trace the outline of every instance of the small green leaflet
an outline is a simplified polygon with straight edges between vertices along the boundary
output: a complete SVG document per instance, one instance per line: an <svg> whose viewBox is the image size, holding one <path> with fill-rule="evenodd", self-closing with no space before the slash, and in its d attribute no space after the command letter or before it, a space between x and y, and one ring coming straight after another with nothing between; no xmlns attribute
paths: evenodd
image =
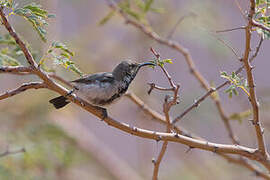
<svg viewBox="0 0 270 180"><path fill-rule="evenodd" d="M14 1L12 0L1 0L0 3L1 6L9 8L12 8L14 4Z"/></svg>
<svg viewBox="0 0 270 180"><path fill-rule="evenodd" d="M264 26L268 28L270 28L270 14L268 13L270 6L270 1L268 0L256 0L256 3L255 14L253 18L256 22L258 22ZM256 30L258 34L263 35L261 36L265 39L269 39L270 37L270 32L257 27Z"/></svg>
<svg viewBox="0 0 270 180"><path fill-rule="evenodd" d="M0 53L0 66L19 66L20 64L17 60L10 56L6 54Z"/></svg>
<svg viewBox="0 0 270 180"><path fill-rule="evenodd" d="M148 62L155 64L155 66L150 66L153 68L156 66L160 66L163 67L165 63L173 64L173 63L172 59L165 59L159 60L161 59L154 59L156 60L151 60Z"/></svg>
<svg viewBox="0 0 270 180"><path fill-rule="evenodd" d="M237 90L238 88L242 89L249 97L248 87L247 80L239 77L238 78L237 74L234 72L233 71L231 75L229 75L224 71L220 73L220 76L223 78L227 79L231 84L225 91L229 96L229 98L232 98L233 94L237 96L239 94Z"/></svg>
<svg viewBox="0 0 270 180"><path fill-rule="evenodd" d="M14 10L14 13L25 18L26 20L30 22L41 38L45 43L46 41L46 35L47 33L44 27L48 25L47 20L49 18L55 17L54 15L50 14L45 10L39 5L32 3L33 4L29 4L21 8L18 8Z"/></svg>
<svg viewBox="0 0 270 180"><path fill-rule="evenodd" d="M53 60L54 64L59 65L71 71L72 71L81 76L83 76L83 74L80 70L71 59L74 55L74 53L68 49L68 48L64 43L60 42L56 41L58 42L53 42L49 49L44 57L40 60L39 65L44 68L44 70L48 71L52 71L53 70L49 70L44 64L46 60Z"/></svg>

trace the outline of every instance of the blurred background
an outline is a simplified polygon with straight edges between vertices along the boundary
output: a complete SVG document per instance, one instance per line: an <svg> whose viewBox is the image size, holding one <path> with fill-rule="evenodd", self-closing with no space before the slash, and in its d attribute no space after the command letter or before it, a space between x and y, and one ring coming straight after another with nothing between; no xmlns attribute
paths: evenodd
<svg viewBox="0 0 270 180"><path fill-rule="evenodd" d="M153 167L152 159L156 158L161 148L162 143L133 136L111 127L77 106L72 104L60 110L56 110L47 101L59 94L46 90L30 90L10 98L1 101L0 106L0 151L4 152L8 148L12 150L24 147L27 152L4 157L0 159L0 179L53 179L57 180L92 179L110 180L115 179L151 179ZM190 73L184 59L181 54L150 39L141 32L130 25L126 25L121 17L117 16L112 17L105 25L100 26L99 22L111 11L104 0L41 0L37 1L17 0L20 6L26 3L35 2L41 3L50 12L56 14L56 18L51 20L48 30L48 43L44 44L29 24L20 17L13 16L9 18L18 33L24 37L38 54L37 59L41 57L53 41L60 41L66 43L71 50L75 52L73 60L84 73L93 73L103 71L110 71L122 60L129 59L139 62L150 60L154 58L148 48L153 47L160 52L162 58L169 58L173 60L173 64L165 65L174 81L181 84L180 95L180 104L172 108L170 116L175 117L205 92ZM223 39L236 50L241 57L244 49L244 32L240 30L215 35L209 31L221 30L245 25L245 21L233 0L173 0L169 1L155 0L153 7L162 8L162 13L149 12L147 18L154 30L163 37L167 36L180 18L190 13L195 13L196 17L188 17L179 25L171 38L188 48L199 70L207 79L211 83L218 85L225 81L220 76L220 71L226 71L230 73L242 66L233 53L224 44L217 40L216 36ZM195 149L186 153L189 147L179 144L169 143L168 149L161 164L159 177L164 180L175 179L195 180L204 179L257 179L254 173L234 164L228 162L213 153ZM213 102L209 98L184 118L177 124L212 142L231 144L222 121ZM261 119L265 129L266 143L269 149L269 130L270 126L268 113L270 102L269 96L270 80L266 74L270 65L268 58L270 54L269 48L270 42L266 40L263 44L262 48L254 63L256 67L254 71L257 95L260 105ZM162 113L162 104L166 93L155 91L149 96L147 82L153 82L164 87L168 86L167 80L159 69L146 68L137 75L129 90L133 92L147 104L158 112ZM162 131L166 131L165 127L153 121L128 99L124 96L119 102L108 109L109 114L117 120L146 129ZM223 105L228 116L234 113L248 111L251 107L244 91L230 99L224 91L226 87L219 92ZM234 120L230 122L235 133L239 138L241 144L250 147L256 147L255 131L247 117L240 121ZM0 88L1 92L18 87L21 83L39 80L33 76L21 76L0 74ZM57 74L69 81L79 77L61 67L56 69ZM259 39L258 35L254 34L252 41L252 50L256 49ZM238 0L241 6L245 11L249 2L245 0Z"/></svg>

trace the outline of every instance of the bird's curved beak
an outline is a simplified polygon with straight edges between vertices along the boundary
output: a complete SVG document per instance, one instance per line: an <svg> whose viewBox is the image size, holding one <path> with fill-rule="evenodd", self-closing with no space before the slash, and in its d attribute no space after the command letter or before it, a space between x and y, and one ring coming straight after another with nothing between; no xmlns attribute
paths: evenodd
<svg viewBox="0 0 270 180"><path fill-rule="evenodd" d="M151 65L149 66L154 66L156 65L150 62L146 62L144 63L140 63L138 67L141 68L141 67Z"/></svg>

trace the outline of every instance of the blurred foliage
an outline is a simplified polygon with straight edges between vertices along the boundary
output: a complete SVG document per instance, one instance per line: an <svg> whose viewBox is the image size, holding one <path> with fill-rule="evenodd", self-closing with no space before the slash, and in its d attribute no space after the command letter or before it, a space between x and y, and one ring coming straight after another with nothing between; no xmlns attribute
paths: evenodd
<svg viewBox="0 0 270 180"><path fill-rule="evenodd" d="M45 10L39 5L35 4L36 3L32 3L20 8L16 8L14 11L14 13L25 18L26 20L30 22L41 38L45 43L47 39L46 38L47 31L45 30L45 26L49 25L48 24L47 19L50 18L55 17L54 15L50 14Z"/></svg>
<svg viewBox="0 0 270 180"><path fill-rule="evenodd" d="M270 1L268 0L256 0L256 4L254 20L260 23L269 28L270 28L270 15L269 11L270 7ZM263 38L269 39L270 37L270 33L267 31L260 28L256 28L257 32L263 36Z"/></svg>
<svg viewBox="0 0 270 180"><path fill-rule="evenodd" d="M149 12L162 13L164 12L163 8L156 8L152 7L154 2L154 0L123 0L118 3L119 8L124 12L124 13L138 21L141 22L146 25L148 24L148 22L146 18L147 13ZM115 10L111 10L99 23L101 25L103 25L109 21L115 14Z"/></svg>
<svg viewBox="0 0 270 180"><path fill-rule="evenodd" d="M42 57L39 63L40 66L44 68L43 69L49 72L55 71L50 69L44 64L46 60L53 60L54 64L59 65L60 65L66 69L68 69L74 72L82 77L83 75L83 74L78 67L76 67L74 63L71 59L74 55L74 53L68 49L66 45L60 42L53 42L51 46L49 48L47 52L44 57Z"/></svg>
<svg viewBox="0 0 270 180"><path fill-rule="evenodd" d="M46 32L45 28L48 24L47 20L56 16L52 14L49 14L47 10L43 9L41 5L34 3L33 2L22 7L17 7L19 4L15 4L13 0L7 0L1 2L2 7L10 8L8 9L12 11L8 15L10 16L15 14L23 17L32 24L33 27L37 32L43 41L45 42L47 41L46 36L47 32ZM44 62L48 59L52 59L55 65L59 65L78 74L82 76L83 74L71 59L71 58L75 54L69 50L65 44L58 42L54 42L51 46L48 51L40 61L39 65L46 71L50 72L55 70L48 69ZM7 47L1 50L0 55L0 66L17 66L21 64L14 58L18 58L18 56L23 55L23 53L18 46L13 38L8 34L0 37L0 44L12 46L13 49L11 50ZM28 48L31 49L31 47L26 43Z"/></svg>
<svg viewBox="0 0 270 180"><path fill-rule="evenodd" d="M58 179L60 175L65 173L70 167L74 166L79 165L78 162L83 163L84 159L88 159L86 154L77 148L75 141L66 135L62 130L55 126L47 123L35 123L32 121L26 124L28 127L24 126L21 130L17 129L14 133L8 135L10 139L12 137L17 140L13 143L21 144L23 143L26 148L26 152L15 155L12 155L1 158L0 165L0 179L31 179L35 180L40 179Z"/></svg>
<svg viewBox="0 0 270 180"><path fill-rule="evenodd" d="M252 114L252 110L249 109L249 110L241 112L231 114L229 117L230 120L235 120L239 122L240 123L242 123L243 120L247 118Z"/></svg>

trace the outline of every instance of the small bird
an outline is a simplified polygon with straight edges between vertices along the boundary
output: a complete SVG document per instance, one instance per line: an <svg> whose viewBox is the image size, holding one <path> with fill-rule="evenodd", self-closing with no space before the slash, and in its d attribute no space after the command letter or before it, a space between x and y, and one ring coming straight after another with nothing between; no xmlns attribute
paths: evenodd
<svg viewBox="0 0 270 180"><path fill-rule="evenodd" d="M142 63L138 63L130 61L123 61L117 65L111 73L107 72L92 74L86 76L82 78L70 82L75 86L74 93L84 99L91 104L95 106L102 107L106 106L114 102L122 96L127 90L129 86L132 81L136 76L141 67L149 65L154 66L154 64L149 62ZM49 102L53 104L56 109L61 108L71 102L64 96L60 96L50 100Z"/></svg>

